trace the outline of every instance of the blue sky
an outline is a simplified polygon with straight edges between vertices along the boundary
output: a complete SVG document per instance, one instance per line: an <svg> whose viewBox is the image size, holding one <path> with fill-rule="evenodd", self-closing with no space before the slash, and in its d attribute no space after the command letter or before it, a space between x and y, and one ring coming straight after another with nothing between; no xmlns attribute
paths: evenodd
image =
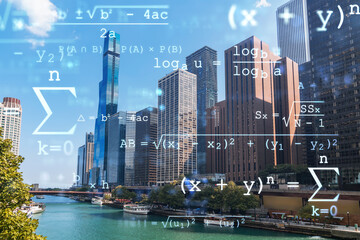
<svg viewBox="0 0 360 240"><path fill-rule="evenodd" d="M100 19L101 7L94 12L93 19L89 19L88 9L92 15L94 7L99 1L58 1L41 0L33 1L31 6L27 6L26 12L18 10L16 3L24 0L13 0L6 23L0 30L0 80L0 97L15 97L21 100L23 111L20 154L25 157L21 170L27 183L40 183L40 187L69 187L73 182L73 175L76 171L77 157L77 148L85 142L85 132L94 131L94 120L89 120L88 116L97 116L98 84L102 79L102 54L93 52L93 46L103 48L102 28L120 33L120 43L126 50L120 57L119 96L119 110L137 111L149 106L157 106L156 87L159 79L172 71L172 68L154 68L155 62L154 58L158 58L160 62L178 60L184 65L186 56L206 45L218 51L218 59L222 63L218 68L218 78L219 100L224 100L224 64L223 60L224 50L253 35L269 44L270 49L276 48L276 8L288 1L285 0L267 0L272 6L256 8L256 0L220 1L211 0L147 1L143 0L101 1L101 5L125 6L168 5L165 9L149 9L158 12L168 12L168 20L152 20L144 18L145 8L114 8L106 21ZM75 87L77 99L68 91L43 91L44 96L53 113L40 131L68 131L73 125L78 124L73 135L32 135L34 131L47 115L32 87ZM68 155L63 152L51 152L47 149L48 155L39 155L39 140L42 144L53 145L63 145L67 141L67 150L71 150L71 142L75 149ZM102 23L116 22L131 23L168 23L168 25L64 25L73 22ZM239 23L244 19L241 10L256 10L255 19L257 26L243 26ZM159 53L160 46L173 46L182 48L182 53ZM228 19L228 14L231 6L236 6L234 17L237 29L231 29ZM0 15L4 24L8 0L1 0L0 5ZM51 8L66 17L53 25ZM49 81L49 70L57 70L60 74L60 81ZM129 47L143 47L143 54L129 54ZM41 4L44 18L33 12L37 4ZM78 8L83 11L82 20L75 19ZM76 122L81 113L85 118L86 122ZM39 27L37 23L48 20L49 28L43 24ZM68 56L67 49L72 49L74 45L76 51ZM62 45L65 52L61 62L60 51ZM39 53L42 57L42 62L39 62ZM153 52L148 51L150 47L154 48ZM23 55L15 55L19 51ZM110 9L103 7L103 11Z"/></svg>

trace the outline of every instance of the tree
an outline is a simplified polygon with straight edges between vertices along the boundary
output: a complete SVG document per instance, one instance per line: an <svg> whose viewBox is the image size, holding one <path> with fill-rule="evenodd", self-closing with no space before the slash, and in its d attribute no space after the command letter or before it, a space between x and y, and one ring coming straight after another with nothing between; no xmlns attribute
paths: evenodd
<svg viewBox="0 0 360 240"><path fill-rule="evenodd" d="M29 186L23 183L22 173L18 172L20 165L24 160L22 156L17 156L11 152L12 144L11 140L7 139L3 140L1 137L2 135L2 131L0 127L0 239L13 240L41 240L47 238L35 233L38 225L38 220L29 218L23 213L16 210L24 204L29 204L30 198L32 197L29 191Z"/></svg>
<svg viewBox="0 0 360 240"><path fill-rule="evenodd" d="M207 187L200 192L198 192L194 195L193 200L198 200L202 201L207 200L208 202L208 207L212 210L224 212L238 213L237 212L243 213L247 210L252 208L256 208L258 205L258 200L252 195L243 195L247 192L241 187L236 185L234 182L230 181L226 187L222 191L220 187L214 188L210 186Z"/></svg>
<svg viewBox="0 0 360 240"><path fill-rule="evenodd" d="M119 185L112 191L112 196L116 198L132 200L136 198L136 193L134 192L129 191L126 187Z"/></svg>
<svg viewBox="0 0 360 240"><path fill-rule="evenodd" d="M312 215L312 206L311 206L308 204L304 206L299 210L298 215L303 219L311 219L315 217L313 216Z"/></svg>

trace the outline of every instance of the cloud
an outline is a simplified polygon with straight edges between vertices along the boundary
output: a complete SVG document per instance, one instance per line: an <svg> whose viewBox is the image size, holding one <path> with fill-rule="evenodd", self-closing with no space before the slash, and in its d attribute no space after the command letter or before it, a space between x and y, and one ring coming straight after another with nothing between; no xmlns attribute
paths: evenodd
<svg viewBox="0 0 360 240"><path fill-rule="evenodd" d="M261 1L257 1L256 4L256 8L266 7L270 7L272 5L266 1L268 0L259 0Z"/></svg>
<svg viewBox="0 0 360 240"><path fill-rule="evenodd" d="M44 40L28 39L26 40L33 45L32 46L33 49L37 47L38 46L44 47L43 46L45 45L45 41Z"/></svg>
<svg viewBox="0 0 360 240"><path fill-rule="evenodd" d="M20 10L25 11L28 16L29 20L29 25L26 25L26 28L32 33L38 36L44 37L48 36L48 32L50 31L53 24L58 18L57 10L55 5L48 0L7 0L14 4Z"/></svg>

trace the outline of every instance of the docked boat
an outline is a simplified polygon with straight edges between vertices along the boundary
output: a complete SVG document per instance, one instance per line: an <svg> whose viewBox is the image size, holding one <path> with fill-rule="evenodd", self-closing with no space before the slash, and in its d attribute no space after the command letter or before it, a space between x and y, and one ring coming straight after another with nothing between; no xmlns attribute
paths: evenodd
<svg viewBox="0 0 360 240"><path fill-rule="evenodd" d="M95 205L102 205L103 204L102 199L103 198L96 197L91 199L91 203Z"/></svg>
<svg viewBox="0 0 360 240"><path fill-rule="evenodd" d="M147 215L150 211L150 207L145 205L131 204L125 204L123 208L124 212L135 214L143 215Z"/></svg>
<svg viewBox="0 0 360 240"><path fill-rule="evenodd" d="M36 214L44 212L46 207L44 203L31 203L29 206L32 214Z"/></svg>
<svg viewBox="0 0 360 240"><path fill-rule="evenodd" d="M38 214L44 212L46 207L45 204L41 203L37 203L33 202L28 205L25 205L21 207L20 211L26 213L28 217L30 217L34 214Z"/></svg>
<svg viewBox="0 0 360 240"><path fill-rule="evenodd" d="M215 216L212 216L204 218L204 223L206 226L213 225L219 226L230 227L234 225L234 221L226 219L227 218L222 217L218 216L220 217Z"/></svg>
<svg viewBox="0 0 360 240"><path fill-rule="evenodd" d="M36 199L43 199L46 198L42 195L36 195Z"/></svg>

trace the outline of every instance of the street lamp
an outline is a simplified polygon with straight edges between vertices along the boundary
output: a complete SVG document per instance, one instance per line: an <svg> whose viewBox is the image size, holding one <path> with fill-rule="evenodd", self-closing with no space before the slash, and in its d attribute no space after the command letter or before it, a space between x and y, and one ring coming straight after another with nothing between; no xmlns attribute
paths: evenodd
<svg viewBox="0 0 360 240"><path fill-rule="evenodd" d="M347 216L348 222L347 226L351 226L350 225L349 212L347 212Z"/></svg>

